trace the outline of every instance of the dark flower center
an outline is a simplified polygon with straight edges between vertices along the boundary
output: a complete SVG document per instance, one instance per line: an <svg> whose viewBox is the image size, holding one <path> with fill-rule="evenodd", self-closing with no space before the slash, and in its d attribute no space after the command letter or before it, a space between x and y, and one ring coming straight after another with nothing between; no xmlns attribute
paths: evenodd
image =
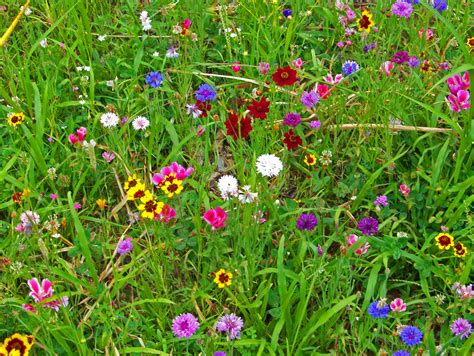
<svg viewBox="0 0 474 356"><path fill-rule="evenodd" d="M11 351L16 350L20 352L20 355L24 355L26 351L27 347L22 340L16 339L16 338L12 340L6 345L6 349L8 353L13 352Z"/></svg>
<svg viewBox="0 0 474 356"><path fill-rule="evenodd" d="M136 186L137 184L137 180L131 180L128 185L129 187L129 189Z"/></svg>
<svg viewBox="0 0 474 356"><path fill-rule="evenodd" d="M146 193L142 190L137 190L139 191L135 192L134 197L135 199L143 197L145 194Z"/></svg>
<svg viewBox="0 0 474 356"><path fill-rule="evenodd" d="M12 124L13 123L16 123L20 121L18 116L14 115L11 119Z"/></svg>
<svg viewBox="0 0 474 356"><path fill-rule="evenodd" d="M310 156L308 157L307 158L307 162L310 164L314 162L313 158Z"/></svg>
<svg viewBox="0 0 474 356"><path fill-rule="evenodd" d="M289 75L287 72L282 72L281 74L281 78L286 79L290 76Z"/></svg>
<svg viewBox="0 0 474 356"><path fill-rule="evenodd" d="M172 193L176 191L177 191L179 186L176 184L170 184L167 188L168 191Z"/></svg>
<svg viewBox="0 0 474 356"><path fill-rule="evenodd" d="M148 201L145 205L145 210L148 212L154 212L156 208L156 203L152 200Z"/></svg>
<svg viewBox="0 0 474 356"><path fill-rule="evenodd" d="M439 239L439 241L442 246L446 246L450 244L451 243L451 239L447 236L446 235L442 235Z"/></svg>
<svg viewBox="0 0 474 356"><path fill-rule="evenodd" d="M225 273L223 273L219 275L219 282L223 284L227 283L229 280L229 276Z"/></svg>
<svg viewBox="0 0 474 356"><path fill-rule="evenodd" d="M368 16L364 15L363 15L361 19L359 21L359 26L364 29L368 29L370 27L371 23L371 22Z"/></svg>

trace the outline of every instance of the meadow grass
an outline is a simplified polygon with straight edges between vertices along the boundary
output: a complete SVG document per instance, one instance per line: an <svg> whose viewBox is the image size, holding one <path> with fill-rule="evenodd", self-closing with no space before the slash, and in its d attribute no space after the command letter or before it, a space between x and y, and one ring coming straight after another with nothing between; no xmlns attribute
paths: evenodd
<svg viewBox="0 0 474 356"><path fill-rule="evenodd" d="M40 0L30 3L31 14L23 16L0 54L0 133L3 144L0 153L0 297L0 341L16 333L35 336L31 355L149 355L194 354L211 355L218 350L237 355L389 355L402 348L414 354L469 355L474 339L455 336L450 327L458 317L472 322L472 296L461 298L453 284L470 285L472 265L473 142L472 109L452 112L445 98L449 93L447 79L474 69L467 38L473 36L470 2L450 0L448 9L438 13L429 2L421 0L408 20L391 14L392 1L373 1L361 6L349 4L359 18L364 8L372 13L376 28L365 35L352 23L357 32L346 38L339 17L345 14L330 1L130 1ZM174 208L177 216L168 223L139 217L138 203L127 199L124 184L135 173L158 199ZM266 119L253 119L249 137L234 139L224 124L232 112L242 116L252 101L263 96L271 103ZM338 74L346 60L356 61L361 69L331 87L330 95L310 110L301 105L301 94L323 83L327 73ZM153 174L176 162L195 171L183 181L184 190L170 199L152 181ZM259 196L252 204L222 196L217 183L223 175L231 175ZM186 107L196 102L195 92L203 82L214 86L217 94L207 117L192 118ZM400 50L430 62L430 72L396 63L387 77L379 67ZM200 322L199 330L188 338L178 338L171 327L174 317L191 312ZM231 340L215 329L219 318L233 312L245 323L239 337ZM304 63L297 71L299 81L288 87L277 87L271 76L279 67L292 66L297 57ZM388 302L401 297L407 306L405 312L390 312L387 318L374 319L367 310L374 301ZM279 156L284 168L275 178L264 177L256 168L257 158L265 153ZM286 113L299 112L304 121L292 130L303 142L293 151L281 141L290 128L283 123ZM27 281L50 279L55 294L35 304ZM443 230L466 247L465 257L454 256L454 248L439 250L435 238ZM409 324L423 331L422 342L411 348L403 344L399 333ZM214 229L202 218L205 212L218 206L226 212L225 226ZM22 4L9 0L0 14L2 30L6 30ZM319 222L311 231L297 229L297 219L304 213L314 214ZM357 223L370 215L379 222L377 234L364 235ZM220 268L233 274L232 283L220 289L213 280ZM111 111L123 121L114 128L105 128L100 118ZM86 144L72 144L68 137L81 127L87 128ZM134 250L121 256L117 251L118 242L131 236ZM149 72L160 72L164 79L157 89L145 83ZM26 120L15 128L8 124L8 114L24 112ZM151 122L147 130L135 130L131 122L140 115ZM36 212L41 222L19 224L27 211ZM44 304L63 297L70 299L67 306L44 308ZM147 10L153 29L145 31L139 15ZM376 197L387 196L388 206L375 208ZM310 152L318 159L312 167L303 161ZM266 75L257 69L261 61L271 64ZM170 45L178 49L178 58L167 58ZM434 34L431 40L417 31L430 28ZM102 157L104 151L116 155L110 164ZM182 29L185 18L192 20L188 33ZM347 239L355 233L360 238L349 247ZM320 120L320 129L309 128L312 120ZM339 49L337 42L349 40L353 42ZM373 43L376 47L365 52L362 47ZM36 312L26 310L24 304L34 305ZM403 195L402 183L411 190ZM293 10L287 19L282 10ZM177 24L184 32L172 32Z"/></svg>

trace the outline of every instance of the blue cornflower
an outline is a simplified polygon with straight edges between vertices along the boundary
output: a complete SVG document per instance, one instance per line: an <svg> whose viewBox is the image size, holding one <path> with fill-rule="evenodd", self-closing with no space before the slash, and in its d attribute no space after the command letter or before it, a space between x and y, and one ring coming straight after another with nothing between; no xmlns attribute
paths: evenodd
<svg viewBox="0 0 474 356"><path fill-rule="evenodd" d="M292 10L288 9L284 9L283 12L283 16L285 16L287 18L292 15Z"/></svg>
<svg viewBox="0 0 474 356"><path fill-rule="evenodd" d="M148 73L145 79L146 84L150 85L151 87L156 88L160 87L163 81L163 77L161 73L157 72L152 72Z"/></svg>
<svg viewBox="0 0 474 356"><path fill-rule="evenodd" d="M447 9L448 5L446 0L432 0L432 4L434 8L435 9L440 12L442 12Z"/></svg>
<svg viewBox="0 0 474 356"><path fill-rule="evenodd" d="M400 338L406 345L411 347L421 343L423 336L423 332L422 334L421 330L414 326L407 326L402 330L400 334Z"/></svg>
<svg viewBox="0 0 474 356"><path fill-rule="evenodd" d="M385 318L387 317L389 312L389 305L381 301L374 301L369 305L368 312L373 318Z"/></svg>
<svg viewBox="0 0 474 356"><path fill-rule="evenodd" d="M418 0L404 0L404 2L410 3L414 5L418 4L421 2Z"/></svg>
<svg viewBox="0 0 474 356"><path fill-rule="evenodd" d="M408 61L408 65L413 68L415 68L419 66L420 64L420 60L419 58L415 56L411 56Z"/></svg>
<svg viewBox="0 0 474 356"><path fill-rule="evenodd" d="M410 356L410 352L409 352L405 350L400 350L395 352L391 355L394 356Z"/></svg>
<svg viewBox="0 0 474 356"><path fill-rule="evenodd" d="M202 102L210 101L214 100L217 96L216 91L216 89L208 84L201 84L195 94L196 99Z"/></svg>
<svg viewBox="0 0 474 356"><path fill-rule="evenodd" d="M342 72L347 76L348 76L358 71L360 68L359 64L358 64L354 61L350 61L351 60L344 62L344 64L342 66Z"/></svg>

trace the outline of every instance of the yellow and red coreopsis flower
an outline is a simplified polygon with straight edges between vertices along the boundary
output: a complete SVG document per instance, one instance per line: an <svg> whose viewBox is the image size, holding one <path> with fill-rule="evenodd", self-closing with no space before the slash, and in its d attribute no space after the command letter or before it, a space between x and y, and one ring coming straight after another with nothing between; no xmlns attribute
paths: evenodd
<svg viewBox="0 0 474 356"><path fill-rule="evenodd" d="M8 114L7 119L10 126L16 127L18 126L24 121L25 117L24 113L20 113L22 112L18 113L12 113Z"/></svg>
<svg viewBox="0 0 474 356"><path fill-rule="evenodd" d="M440 250L447 250L454 246L454 237L444 232L442 232L435 237L436 244Z"/></svg>
<svg viewBox="0 0 474 356"><path fill-rule="evenodd" d="M371 27L373 27L375 23L374 22L372 19L372 15L369 11L365 10L362 12L361 19L360 17L357 21L359 29L359 31L364 31L368 33L370 32Z"/></svg>
<svg viewBox="0 0 474 356"><path fill-rule="evenodd" d="M467 46L471 49L474 48L474 37L469 37L466 42Z"/></svg>
<svg viewBox="0 0 474 356"><path fill-rule="evenodd" d="M317 160L316 156L310 153L309 153L305 155L304 162L307 166L313 166L315 165Z"/></svg>
<svg viewBox="0 0 474 356"><path fill-rule="evenodd" d="M34 343L34 337L29 335L23 335L16 333L4 340L3 345L0 345L0 356L28 356L29 352L32 347Z"/></svg>
<svg viewBox="0 0 474 356"><path fill-rule="evenodd" d="M174 194L178 195L183 189L182 182L181 180L173 179L171 181L167 179L161 187L162 190L167 194L169 198L173 197Z"/></svg>
<svg viewBox="0 0 474 356"><path fill-rule="evenodd" d="M454 255L457 257L463 257L467 255L468 251L466 247L460 242L459 242L454 245Z"/></svg>
<svg viewBox="0 0 474 356"><path fill-rule="evenodd" d="M153 219L155 216L155 214L160 214L163 208L164 204L164 203L156 201L153 196L151 192L147 191L146 190L145 196L144 196L139 200L143 203L138 206L138 210L142 211L141 215L145 218Z"/></svg>
<svg viewBox="0 0 474 356"><path fill-rule="evenodd" d="M215 275L214 282L217 284L219 288L223 288L226 286L230 286L232 282L233 275L232 273L227 271L227 273L224 269L220 269L219 271L215 273Z"/></svg>
<svg viewBox="0 0 474 356"><path fill-rule="evenodd" d="M136 185L127 190L127 194L128 200L131 200L140 199L145 196L145 195L147 191L144 184L143 184L139 182Z"/></svg>
<svg viewBox="0 0 474 356"><path fill-rule="evenodd" d="M141 183L140 179L137 178L136 174L132 174L134 175L129 176L127 182L125 182L124 187L125 190L127 191L132 188L136 186L137 184Z"/></svg>

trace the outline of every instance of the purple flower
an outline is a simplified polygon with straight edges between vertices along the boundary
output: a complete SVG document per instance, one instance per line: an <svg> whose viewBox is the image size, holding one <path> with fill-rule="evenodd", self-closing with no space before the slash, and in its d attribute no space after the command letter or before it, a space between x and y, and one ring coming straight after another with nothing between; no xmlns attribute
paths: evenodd
<svg viewBox="0 0 474 356"><path fill-rule="evenodd" d="M130 237L120 241L117 246L117 253L121 255L122 256L127 253L131 252L133 248L132 238Z"/></svg>
<svg viewBox="0 0 474 356"><path fill-rule="evenodd" d="M180 314L173 320L172 325L172 330L174 335L179 338L189 338L195 334L199 327L199 323L197 319L194 315L190 313Z"/></svg>
<svg viewBox="0 0 474 356"><path fill-rule="evenodd" d="M376 43L374 42L368 45L366 45L363 47L363 51L366 53L371 50L375 48L376 47Z"/></svg>
<svg viewBox="0 0 474 356"><path fill-rule="evenodd" d="M298 113L290 112L285 117L283 121L283 124L289 126L294 127L298 126L301 121L301 117Z"/></svg>
<svg viewBox="0 0 474 356"><path fill-rule="evenodd" d="M419 66L420 64L420 60L419 58L415 56L411 56L410 58L409 56L408 64L410 67L415 68Z"/></svg>
<svg viewBox="0 0 474 356"><path fill-rule="evenodd" d="M373 301L369 306L368 310L368 314L374 318L386 318L388 315L390 309L389 308L388 304L380 301Z"/></svg>
<svg viewBox="0 0 474 356"><path fill-rule="evenodd" d="M342 72L347 76L348 76L358 71L360 68L359 64L354 61L350 61L351 60L344 62L344 64L342 66Z"/></svg>
<svg viewBox="0 0 474 356"><path fill-rule="evenodd" d="M320 244L318 244L317 249L318 256L321 257L323 254L323 250Z"/></svg>
<svg viewBox="0 0 474 356"><path fill-rule="evenodd" d="M146 84L150 85L151 87L156 88L160 87L163 81L163 77L162 77L161 73L157 72L151 72L149 73L148 73L145 79Z"/></svg>
<svg viewBox="0 0 474 356"><path fill-rule="evenodd" d="M195 93L196 100L203 102L211 101L216 99L217 95L216 93L216 89L208 84L201 84L198 89Z"/></svg>
<svg viewBox="0 0 474 356"><path fill-rule="evenodd" d="M310 121L310 128L313 129L319 129L321 126L321 122L318 120L314 120Z"/></svg>
<svg viewBox="0 0 474 356"><path fill-rule="evenodd" d="M358 223L358 227L361 232L365 235L369 236L374 235L378 233L378 227L379 223L376 219L371 217L366 217L368 218L364 218Z"/></svg>
<svg viewBox="0 0 474 356"><path fill-rule="evenodd" d="M395 352L391 355L394 356L410 356L410 352L409 352L405 350L400 350Z"/></svg>
<svg viewBox="0 0 474 356"><path fill-rule="evenodd" d="M319 94L315 91L308 91L310 92L305 91L301 96L301 103L309 109L313 108L320 100L320 98Z"/></svg>
<svg viewBox="0 0 474 356"><path fill-rule="evenodd" d="M431 0L433 6L437 11L442 12L447 9L448 5L446 0Z"/></svg>
<svg viewBox="0 0 474 356"><path fill-rule="evenodd" d="M397 0L392 6L392 12L394 16L409 18L411 15L413 11L413 7L411 3L406 2L403 0Z"/></svg>
<svg viewBox="0 0 474 356"><path fill-rule="evenodd" d="M421 343L423 336L423 332L422 334L421 330L416 327L412 326L407 326L402 330L400 334L400 338L406 345L411 347Z"/></svg>
<svg viewBox="0 0 474 356"><path fill-rule="evenodd" d="M220 332L227 333L227 340L240 339L240 332L244 325L243 320L239 317L232 313L232 314L223 315L223 316L219 318L215 326L216 330Z"/></svg>
<svg viewBox="0 0 474 356"><path fill-rule="evenodd" d="M391 60L393 62L398 64L402 64L408 61L409 60L409 56L407 52L403 51L398 51L400 52L395 53Z"/></svg>
<svg viewBox="0 0 474 356"><path fill-rule="evenodd" d="M468 320L461 318L457 318L450 326L451 330L453 334L453 335L461 337L459 338L461 339L468 338L469 336L472 332L472 327Z"/></svg>
<svg viewBox="0 0 474 356"><path fill-rule="evenodd" d="M284 9L282 13L284 17L285 16L287 18L292 15L292 10L288 9Z"/></svg>
<svg viewBox="0 0 474 356"><path fill-rule="evenodd" d="M76 203L73 205L74 209L79 210L83 207L82 206L80 203Z"/></svg>
<svg viewBox="0 0 474 356"><path fill-rule="evenodd" d="M214 352L213 356L225 356L227 355L226 352L222 351L217 351L215 352Z"/></svg>
<svg viewBox="0 0 474 356"><path fill-rule="evenodd" d="M311 213L307 213L309 214L301 214L298 218L296 223L296 227L300 230L306 230L310 231L314 229L318 222L317 218Z"/></svg>
<svg viewBox="0 0 474 356"><path fill-rule="evenodd" d="M377 196L376 200L374 201L374 205L376 206L383 205L384 207L388 206L388 199L387 197L382 195L383 196Z"/></svg>

